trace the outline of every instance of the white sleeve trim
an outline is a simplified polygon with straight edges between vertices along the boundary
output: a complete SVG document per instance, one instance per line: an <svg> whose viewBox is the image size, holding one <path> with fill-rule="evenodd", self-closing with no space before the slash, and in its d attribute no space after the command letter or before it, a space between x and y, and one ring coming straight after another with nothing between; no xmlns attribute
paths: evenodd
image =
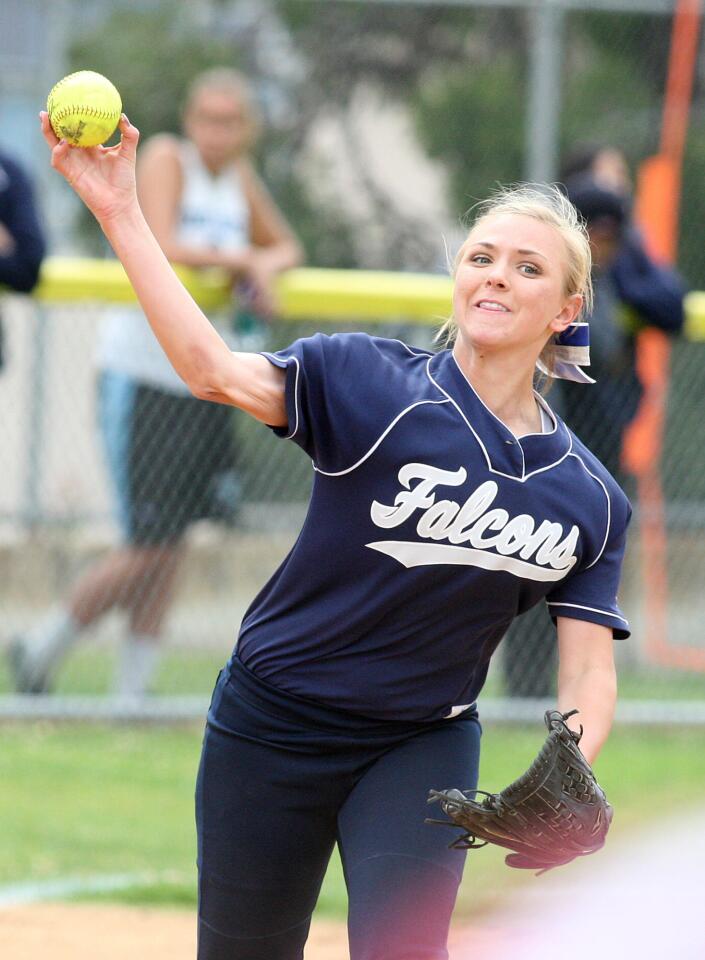
<svg viewBox="0 0 705 960"><path fill-rule="evenodd" d="M548 606L559 606L585 610L591 612L616 619L629 626L628 622L625 618L599 608L596 608L583 605L565 602L559 602L547 601Z"/></svg>
<svg viewBox="0 0 705 960"><path fill-rule="evenodd" d="M299 384L300 364L298 358L294 356L286 357L279 357L275 354L263 351L262 355L280 369L286 370L291 361L295 362L296 368L294 387L295 420L294 427L292 431L283 438L290 439L294 437L298 431L299 427Z"/></svg>

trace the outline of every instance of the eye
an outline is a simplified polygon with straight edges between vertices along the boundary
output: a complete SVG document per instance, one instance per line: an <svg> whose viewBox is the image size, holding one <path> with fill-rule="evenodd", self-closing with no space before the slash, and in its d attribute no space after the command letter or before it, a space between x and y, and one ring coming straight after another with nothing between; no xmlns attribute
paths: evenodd
<svg viewBox="0 0 705 960"><path fill-rule="evenodd" d="M486 254L481 253L477 253L470 256L469 259L472 263L475 263L481 265L486 265L492 262Z"/></svg>
<svg viewBox="0 0 705 960"><path fill-rule="evenodd" d="M540 275L541 271L537 266L531 263L523 263L519 265L520 271L530 276Z"/></svg>

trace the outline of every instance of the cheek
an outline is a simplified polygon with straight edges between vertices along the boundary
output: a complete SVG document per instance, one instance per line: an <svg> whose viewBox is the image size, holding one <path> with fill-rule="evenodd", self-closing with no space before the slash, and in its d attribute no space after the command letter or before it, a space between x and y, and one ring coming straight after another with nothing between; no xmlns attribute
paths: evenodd
<svg viewBox="0 0 705 960"><path fill-rule="evenodd" d="M470 272L461 268L456 275L453 287L453 295L452 297L454 309L464 309L476 285L472 282L473 278Z"/></svg>
<svg viewBox="0 0 705 960"><path fill-rule="evenodd" d="M524 306L532 311L541 310L547 317L551 312L560 299L560 294L553 283L547 281L543 278L535 279L526 278L521 286L521 300Z"/></svg>

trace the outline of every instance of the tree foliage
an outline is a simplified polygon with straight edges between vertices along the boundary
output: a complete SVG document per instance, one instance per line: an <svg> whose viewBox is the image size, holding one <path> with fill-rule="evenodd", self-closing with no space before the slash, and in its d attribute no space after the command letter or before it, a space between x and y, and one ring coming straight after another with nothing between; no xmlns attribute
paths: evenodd
<svg viewBox="0 0 705 960"><path fill-rule="evenodd" d="M142 141L160 131L179 132L185 93L193 77L203 70L216 66L228 66L243 70L249 75L257 93L262 76L253 67L249 36L236 37L203 27L180 0L162 0L157 5L140 8L129 2L114 6L105 20L75 36L67 52L71 69L93 69L108 76L120 90L125 111L141 133ZM321 265L354 266L349 226L325 204L313 200L292 159L297 147L296 131L283 131L266 123L263 134L256 148L256 158L270 189L302 240L310 261ZM104 250L104 240L93 218L83 209L79 229L91 249Z"/></svg>
<svg viewBox="0 0 705 960"><path fill-rule="evenodd" d="M521 179L525 172L530 10L523 9L356 3L333 0L262 0L258 6L237 0L212 0L216 15L209 27L200 25L177 0L166 0L143 9L125 1L97 28L76 38L70 51L73 67L94 67L112 78L123 94L126 110L145 135L164 129L177 130L184 89L195 72L217 63L243 67L260 91L276 84L287 105L284 118L268 126L257 156L268 184L304 240L310 261L316 264L415 269L430 264L431 254L423 239L429 227L393 201L369 173L364 148L353 126L351 104L360 85L372 85L385 100L411 113L423 149L448 170L448 208L456 219L497 183ZM568 12L565 17L560 150L585 140L613 143L623 149L634 168L657 147L669 47L670 22L667 17L601 12ZM312 133L325 117L334 116L344 133L344 159L356 168L368 215L354 218L324 184L329 171L305 166ZM684 174L683 223L683 260L691 283L705 283L705 253L689 239L705 215L705 200L700 185L705 136L695 105ZM277 16L302 69L289 75L262 61L250 34L233 29L228 17L246 8ZM367 236L377 241L374 264L364 257Z"/></svg>
<svg viewBox="0 0 705 960"><path fill-rule="evenodd" d="M199 72L217 64L239 65L238 51L219 38L205 35L188 21L188 12L175 0L166 0L155 8L138 9L126 4L113 8L107 19L89 32L76 34L69 50L70 61L74 69L94 69L108 76L121 92L125 111L145 138L159 131L178 132L180 125L180 106L190 79Z"/></svg>

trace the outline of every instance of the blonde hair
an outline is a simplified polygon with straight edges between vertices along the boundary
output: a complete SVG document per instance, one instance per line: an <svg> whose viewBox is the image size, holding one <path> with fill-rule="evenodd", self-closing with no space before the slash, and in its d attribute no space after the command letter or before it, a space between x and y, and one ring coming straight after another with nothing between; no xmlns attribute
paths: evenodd
<svg viewBox="0 0 705 960"><path fill-rule="evenodd" d="M564 293L566 297L579 293L584 298L578 321L591 313L593 301L591 274L592 260L587 228L575 207L557 185L523 183L501 187L488 198L477 203L470 211L471 221L467 235L483 220L491 216L502 214L525 216L554 227L562 236L567 254L567 267L565 272ZM436 339L448 346L454 342L457 334L457 322L452 316L441 326ZM467 237L453 261L451 275L454 280L467 243ZM550 351L544 350L540 358L546 367L550 369Z"/></svg>
<svg viewBox="0 0 705 960"><path fill-rule="evenodd" d="M245 115L245 124L246 128L244 138L245 148L249 149L254 145L261 131L262 119L253 94L251 86L244 74L235 69L227 67L216 67L198 74L191 82L187 89L182 115L186 116L200 94L205 91L215 91L231 95L242 105Z"/></svg>

